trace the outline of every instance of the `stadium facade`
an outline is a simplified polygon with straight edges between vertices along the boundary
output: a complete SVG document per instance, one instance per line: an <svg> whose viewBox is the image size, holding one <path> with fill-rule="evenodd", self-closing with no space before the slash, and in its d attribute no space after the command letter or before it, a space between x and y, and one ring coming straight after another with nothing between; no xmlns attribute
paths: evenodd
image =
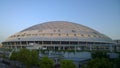
<svg viewBox="0 0 120 68"><path fill-rule="evenodd" d="M35 25L28 28L17 33L13 35L12 35L3 42L2 43L4 47L11 48L23 48L30 47L38 49L41 48L51 50L108 50L113 51L115 47L115 43L110 38L103 34L102 34L95 30L85 26L75 23L64 21L49 21L51 22L47 22L40 24Z"/></svg>

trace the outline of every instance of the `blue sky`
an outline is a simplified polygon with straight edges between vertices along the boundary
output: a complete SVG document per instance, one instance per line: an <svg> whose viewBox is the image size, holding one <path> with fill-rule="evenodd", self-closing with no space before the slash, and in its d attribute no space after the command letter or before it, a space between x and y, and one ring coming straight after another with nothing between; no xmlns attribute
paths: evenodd
<svg viewBox="0 0 120 68"><path fill-rule="evenodd" d="M11 35L20 31L24 29L33 25L34 25L45 22L50 21L58 21L56 20L64 21L68 21L78 23L87 26L96 30L108 36L113 39L120 39L120 0L0 0L0 42L4 41L5 39Z"/></svg>

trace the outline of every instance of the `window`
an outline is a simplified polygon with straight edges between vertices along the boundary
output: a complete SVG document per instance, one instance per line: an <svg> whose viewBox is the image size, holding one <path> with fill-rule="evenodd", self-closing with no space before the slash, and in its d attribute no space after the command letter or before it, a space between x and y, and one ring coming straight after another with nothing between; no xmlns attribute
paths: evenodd
<svg viewBox="0 0 120 68"><path fill-rule="evenodd" d="M98 37L101 38L101 36Z"/></svg>
<svg viewBox="0 0 120 68"><path fill-rule="evenodd" d="M37 31L40 32L42 32L42 30Z"/></svg>
<svg viewBox="0 0 120 68"><path fill-rule="evenodd" d="M57 31L60 32L60 30Z"/></svg>
<svg viewBox="0 0 120 68"><path fill-rule="evenodd" d="M22 34L21 37L22 35L22 37L26 35Z"/></svg>
<svg viewBox="0 0 120 68"><path fill-rule="evenodd" d="M27 34L27 36L31 36L31 34Z"/></svg>
<svg viewBox="0 0 120 68"><path fill-rule="evenodd" d="M91 37L89 34L88 37Z"/></svg>
<svg viewBox="0 0 120 68"><path fill-rule="evenodd" d="M61 34L58 35L61 36Z"/></svg>
<svg viewBox="0 0 120 68"><path fill-rule="evenodd" d="M37 34L32 34L33 36L37 36Z"/></svg>
<svg viewBox="0 0 120 68"><path fill-rule="evenodd" d="M18 38L20 35L17 35Z"/></svg>
<svg viewBox="0 0 120 68"><path fill-rule="evenodd" d="M53 36L53 34L50 35Z"/></svg>
<svg viewBox="0 0 120 68"><path fill-rule="evenodd" d="M69 36L69 34L66 34L66 36Z"/></svg>
<svg viewBox="0 0 120 68"><path fill-rule="evenodd" d="M56 30L52 30L55 32L56 32Z"/></svg>
<svg viewBox="0 0 120 68"><path fill-rule="evenodd" d="M77 32L74 30L72 30L72 32Z"/></svg>
<svg viewBox="0 0 120 68"><path fill-rule="evenodd" d="M76 36L76 34L73 35Z"/></svg>
<svg viewBox="0 0 120 68"><path fill-rule="evenodd" d="M43 37L45 34L42 34Z"/></svg>
<svg viewBox="0 0 120 68"><path fill-rule="evenodd" d="M94 32L92 33L96 34L98 33Z"/></svg>
<svg viewBox="0 0 120 68"><path fill-rule="evenodd" d="M93 36L96 37L96 35Z"/></svg>
<svg viewBox="0 0 120 68"><path fill-rule="evenodd" d="M82 33L81 36L84 36Z"/></svg>
<svg viewBox="0 0 120 68"><path fill-rule="evenodd" d="M58 27L53 27L56 29Z"/></svg>

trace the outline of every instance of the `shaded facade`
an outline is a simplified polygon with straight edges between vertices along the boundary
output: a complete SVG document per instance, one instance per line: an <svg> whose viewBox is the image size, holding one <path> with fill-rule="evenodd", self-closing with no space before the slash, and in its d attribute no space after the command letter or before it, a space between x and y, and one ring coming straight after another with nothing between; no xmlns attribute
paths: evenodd
<svg viewBox="0 0 120 68"><path fill-rule="evenodd" d="M112 40L116 43L115 47L115 51L120 52L120 40Z"/></svg>
<svg viewBox="0 0 120 68"><path fill-rule="evenodd" d="M31 47L36 49L43 48L50 50L112 50L110 51L114 50L114 42L108 37L103 34L102 34L97 31L85 26L75 23L63 21L50 21L52 22L47 22L40 24L35 25L28 28L17 33L13 35L12 35L3 42L2 43L4 47L13 48L22 48Z"/></svg>

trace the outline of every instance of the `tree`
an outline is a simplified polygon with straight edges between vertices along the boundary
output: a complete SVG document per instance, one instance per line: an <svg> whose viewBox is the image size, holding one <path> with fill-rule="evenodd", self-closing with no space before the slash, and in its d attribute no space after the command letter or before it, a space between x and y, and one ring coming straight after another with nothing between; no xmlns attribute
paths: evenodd
<svg viewBox="0 0 120 68"><path fill-rule="evenodd" d="M23 63L29 68L31 64L31 57L30 50L26 49L21 49L18 53L19 57L18 55L18 61L22 62Z"/></svg>
<svg viewBox="0 0 120 68"><path fill-rule="evenodd" d="M113 63L108 60L109 59L103 58L96 58L92 60L87 63L86 65L82 66L82 68L113 68Z"/></svg>
<svg viewBox="0 0 120 68"><path fill-rule="evenodd" d="M11 60L15 60L19 61L23 63L29 68L29 67L38 63L39 55L38 57L38 52L35 50L29 51L31 50L26 49L22 49L18 52L13 52L11 56L10 57Z"/></svg>
<svg viewBox="0 0 120 68"><path fill-rule="evenodd" d="M92 58L108 58L108 56L106 52L102 51L94 51L96 52L92 52Z"/></svg>
<svg viewBox="0 0 120 68"><path fill-rule="evenodd" d="M47 57L43 57L40 61L39 63L40 67L41 68L53 68L53 64L54 64L53 60Z"/></svg>
<svg viewBox="0 0 120 68"><path fill-rule="evenodd" d="M17 58L18 54L17 52L13 52L11 56L10 55L10 60L17 60L18 56Z"/></svg>
<svg viewBox="0 0 120 68"><path fill-rule="evenodd" d="M31 59L29 60L31 60L31 64L34 65L38 64L39 54L37 50L32 50L31 53L31 57L30 55Z"/></svg>
<svg viewBox="0 0 120 68"><path fill-rule="evenodd" d="M112 58L112 62L114 63L114 68L120 68L120 55L119 53L119 58L113 59Z"/></svg>
<svg viewBox="0 0 120 68"><path fill-rule="evenodd" d="M76 68L75 64L70 60L62 60L61 62L60 60L60 65L61 63L60 68Z"/></svg>

